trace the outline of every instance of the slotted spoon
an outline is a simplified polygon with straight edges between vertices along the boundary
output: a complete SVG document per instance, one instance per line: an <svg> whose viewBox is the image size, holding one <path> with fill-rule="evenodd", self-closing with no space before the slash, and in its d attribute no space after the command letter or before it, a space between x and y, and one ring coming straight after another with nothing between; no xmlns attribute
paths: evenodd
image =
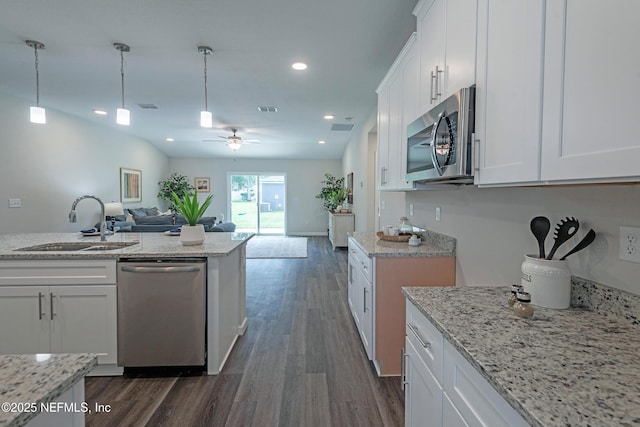
<svg viewBox="0 0 640 427"><path fill-rule="evenodd" d="M561 221L557 225L554 233L555 241L553 246L546 259L549 260L553 259L553 257L558 248L576 234L579 228L579 221L575 218L571 217L571 218L568 217Z"/></svg>

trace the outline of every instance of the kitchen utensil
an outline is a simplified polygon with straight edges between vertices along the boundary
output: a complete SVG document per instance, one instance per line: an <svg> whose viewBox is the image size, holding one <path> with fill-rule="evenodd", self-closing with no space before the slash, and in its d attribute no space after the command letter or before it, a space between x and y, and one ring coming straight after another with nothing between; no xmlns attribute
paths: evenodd
<svg viewBox="0 0 640 427"><path fill-rule="evenodd" d="M596 236L596 232L591 228L584 237L573 249L563 256L560 260L565 260L569 256L585 248L591 244L594 240Z"/></svg>
<svg viewBox="0 0 640 427"><path fill-rule="evenodd" d="M550 223L549 219L543 216L539 216L532 219L530 225L531 230L538 242L539 250L539 256L541 259L545 258L545 240L550 230Z"/></svg>
<svg viewBox="0 0 640 427"><path fill-rule="evenodd" d="M571 216L571 218L567 217L558 224L557 225L554 232L555 242L549 254L546 258L548 260L552 260L555 253L560 246L567 241L577 233L579 226L579 221Z"/></svg>

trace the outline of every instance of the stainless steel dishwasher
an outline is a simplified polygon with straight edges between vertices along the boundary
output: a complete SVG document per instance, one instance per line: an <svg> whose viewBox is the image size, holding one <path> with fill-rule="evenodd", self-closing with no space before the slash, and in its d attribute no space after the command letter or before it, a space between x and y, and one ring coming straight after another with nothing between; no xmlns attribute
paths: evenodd
<svg viewBox="0 0 640 427"><path fill-rule="evenodd" d="M206 261L202 259L172 259L151 260L131 259L119 261L117 271L117 316L118 365L124 367L149 367L204 366L206 357L205 341L206 331Z"/></svg>

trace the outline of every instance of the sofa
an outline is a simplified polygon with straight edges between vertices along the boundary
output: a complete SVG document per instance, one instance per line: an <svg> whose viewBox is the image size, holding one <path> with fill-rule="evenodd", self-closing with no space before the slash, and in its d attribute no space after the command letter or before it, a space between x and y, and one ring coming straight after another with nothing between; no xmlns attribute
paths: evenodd
<svg viewBox="0 0 640 427"><path fill-rule="evenodd" d="M115 222L107 221L107 229L112 230L114 226L119 228L118 232L166 232L188 223L181 215L168 212L166 213L161 212L155 207L150 208L135 208L125 209L122 215L115 216ZM235 231L236 227L232 222L217 222L215 217L202 217L197 223L204 225L205 232L231 232ZM99 229L100 223L95 226Z"/></svg>

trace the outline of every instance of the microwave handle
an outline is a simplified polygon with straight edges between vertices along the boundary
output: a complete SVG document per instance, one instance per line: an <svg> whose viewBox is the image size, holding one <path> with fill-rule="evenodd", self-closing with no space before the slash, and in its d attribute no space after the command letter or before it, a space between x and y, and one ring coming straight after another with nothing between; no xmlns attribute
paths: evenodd
<svg viewBox="0 0 640 427"><path fill-rule="evenodd" d="M437 153L437 148L436 139L437 133L439 126L442 121L446 116L445 112L443 112L433 126L434 126L432 133L431 150L431 155L433 164L439 176L443 176L443 166L441 166L438 160Z"/></svg>

